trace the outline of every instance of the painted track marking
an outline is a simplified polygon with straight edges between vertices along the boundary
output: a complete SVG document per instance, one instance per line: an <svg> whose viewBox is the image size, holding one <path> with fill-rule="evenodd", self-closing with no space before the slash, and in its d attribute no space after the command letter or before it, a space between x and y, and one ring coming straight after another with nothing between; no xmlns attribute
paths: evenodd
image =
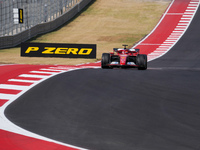
<svg viewBox="0 0 200 150"><path fill-rule="evenodd" d="M141 53L144 53L148 55L148 61L151 61L160 57L167 53L179 40L181 38L188 28L199 6L199 0L188 0L183 6L178 9L173 9L173 6L176 7L177 3L181 3L181 0L174 0L170 5L158 24L148 36L141 41L135 46L132 48L137 48L141 49ZM172 26L171 31L165 32L165 30L161 36L159 27L165 28L164 27L167 26ZM157 36L161 38L158 40ZM155 45L153 44L156 43Z"/></svg>

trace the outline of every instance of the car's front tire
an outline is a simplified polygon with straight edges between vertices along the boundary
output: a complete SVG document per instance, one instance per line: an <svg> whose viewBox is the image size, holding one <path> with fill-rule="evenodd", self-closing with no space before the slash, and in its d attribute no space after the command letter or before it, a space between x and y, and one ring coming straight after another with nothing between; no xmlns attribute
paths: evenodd
<svg viewBox="0 0 200 150"><path fill-rule="evenodd" d="M107 66L110 64L111 58L109 53L103 53L102 56L101 64L101 68L105 69L109 69L111 67Z"/></svg>
<svg viewBox="0 0 200 150"><path fill-rule="evenodd" d="M136 58L136 63L138 66L138 70L146 70L147 68L147 55L143 54L138 54Z"/></svg>

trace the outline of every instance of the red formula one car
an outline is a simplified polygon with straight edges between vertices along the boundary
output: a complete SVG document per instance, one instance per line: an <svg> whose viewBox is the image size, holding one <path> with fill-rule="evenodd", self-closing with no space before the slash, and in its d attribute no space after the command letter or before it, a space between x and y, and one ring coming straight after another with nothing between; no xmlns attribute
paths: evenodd
<svg viewBox="0 0 200 150"><path fill-rule="evenodd" d="M102 54L101 67L104 69L112 69L114 67L118 67L127 68L129 67L138 68L138 70L146 70L147 68L147 55L143 54L139 54L139 49L129 49L125 48L129 45L123 45L124 47L123 49L115 48L112 50L115 52L109 53L104 53Z"/></svg>

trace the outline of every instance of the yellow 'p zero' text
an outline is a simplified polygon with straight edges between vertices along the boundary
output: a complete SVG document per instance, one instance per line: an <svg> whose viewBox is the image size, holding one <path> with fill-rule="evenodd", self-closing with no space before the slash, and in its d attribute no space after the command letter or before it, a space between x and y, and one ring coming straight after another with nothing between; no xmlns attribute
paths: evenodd
<svg viewBox="0 0 200 150"><path fill-rule="evenodd" d="M92 48L81 48L80 50L77 48L72 48L58 47L59 48L55 47L45 47L43 52L42 50L42 54L67 54L82 55L88 55L92 52ZM29 53L33 51L38 51L39 49L39 47L28 47L26 51L25 52L25 53Z"/></svg>

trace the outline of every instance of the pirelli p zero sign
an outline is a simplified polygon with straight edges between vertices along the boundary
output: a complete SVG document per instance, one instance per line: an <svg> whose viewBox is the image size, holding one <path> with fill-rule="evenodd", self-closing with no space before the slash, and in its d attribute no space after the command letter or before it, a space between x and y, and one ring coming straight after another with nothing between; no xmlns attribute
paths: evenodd
<svg viewBox="0 0 200 150"><path fill-rule="evenodd" d="M70 44L44 43L22 43L21 46L21 56L34 57L55 57L72 58L96 58L96 44Z"/></svg>

